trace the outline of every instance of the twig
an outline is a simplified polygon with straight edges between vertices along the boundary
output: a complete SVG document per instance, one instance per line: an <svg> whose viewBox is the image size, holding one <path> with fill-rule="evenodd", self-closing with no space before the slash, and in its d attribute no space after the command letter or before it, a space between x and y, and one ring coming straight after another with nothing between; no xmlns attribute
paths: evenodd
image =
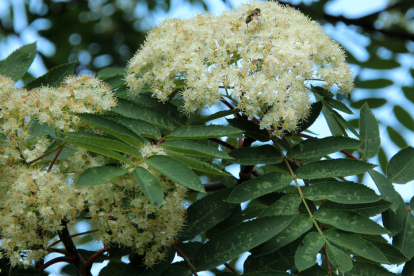
<svg viewBox="0 0 414 276"><path fill-rule="evenodd" d="M62 146L57 152L54 158L49 166L49 167L47 171L49 173L51 170L55 162L63 148Z"/></svg>
<svg viewBox="0 0 414 276"><path fill-rule="evenodd" d="M198 276L198 275L195 269L188 258L185 255L175 244L170 245L176 250L179 255L183 258L188 265L191 271L194 276Z"/></svg>
<svg viewBox="0 0 414 276"><path fill-rule="evenodd" d="M69 236L72 238L78 236L84 235L96 232L99 230L91 230L89 231L88 231L76 234ZM48 246L49 247L51 247L61 242L61 240L59 240L55 242Z"/></svg>
<svg viewBox="0 0 414 276"><path fill-rule="evenodd" d="M42 265L42 266L38 268L38 271L42 272L43 271L48 267L56 263L61 262L65 262L71 264L73 264L75 261L76 257L59 257L55 258Z"/></svg>
<svg viewBox="0 0 414 276"><path fill-rule="evenodd" d="M240 274L237 270L227 263L224 264L226 267L227 268L235 274L237 275L241 275Z"/></svg>
<svg viewBox="0 0 414 276"><path fill-rule="evenodd" d="M94 261L101 255L110 249L110 246L108 246L98 251L89 258L88 260L85 264L86 269L89 270L90 270Z"/></svg>
<svg viewBox="0 0 414 276"><path fill-rule="evenodd" d="M217 138L209 138L207 139L215 142L232 150L235 150L236 148L236 147L232 145Z"/></svg>
<svg viewBox="0 0 414 276"><path fill-rule="evenodd" d="M27 162L27 164L28 166L37 161L48 155L49 155L54 152L57 148L57 147L53 149L37 158L29 162Z"/></svg>

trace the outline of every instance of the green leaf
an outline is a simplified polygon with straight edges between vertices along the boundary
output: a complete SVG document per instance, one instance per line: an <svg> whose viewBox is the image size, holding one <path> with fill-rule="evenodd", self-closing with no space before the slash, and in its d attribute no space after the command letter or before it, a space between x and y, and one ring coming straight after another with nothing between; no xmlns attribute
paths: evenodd
<svg viewBox="0 0 414 276"><path fill-rule="evenodd" d="M341 136L346 133L342 126L337 121L333 115L333 110L325 106L322 107L322 112L324 116L330 130L333 136Z"/></svg>
<svg viewBox="0 0 414 276"><path fill-rule="evenodd" d="M328 255L329 260L335 268L336 267L339 271L344 272L346 272L351 270L353 266L353 263L350 257L341 250L337 248L329 243L326 243L326 247Z"/></svg>
<svg viewBox="0 0 414 276"><path fill-rule="evenodd" d="M385 240L383 241L371 239L365 239L381 251L384 255L388 261L386 264L401 264L409 260L398 248L390 244Z"/></svg>
<svg viewBox="0 0 414 276"><path fill-rule="evenodd" d="M2 133L0 133L0 142L8 141L8 137Z"/></svg>
<svg viewBox="0 0 414 276"><path fill-rule="evenodd" d="M181 266L174 266L172 265L166 269L160 276L187 276L192 275L192 272L188 268Z"/></svg>
<svg viewBox="0 0 414 276"><path fill-rule="evenodd" d="M100 129L129 144L133 146L141 146L145 141L140 137L126 127L106 118L105 117L93 114L85 114L87 113L79 114L78 112L77 116L84 121Z"/></svg>
<svg viewBox="0 0 414 276"><path fill-rule="evenodd" d="M143 158L140 152L136 149L122 142L112 139L110 139L104 136L92 133L84 132L59 132L60 134L73 138L81 140L86 140L100 145L109 149L121 152L132 155L139 158Z"/></svg>
<svg viewBox="0 0 414 276"><path fill-rule="evenodd" d="M323 237L319 233L315 232L312 232L307 234L303 241L303 246L299 246L296 252L295 257L295 265L298 270L301 271L308 269L316 264L316 256L325 244Z"/></svg>
<svg viewBox="0 0 414 276"><path fill-rule="evenodd" d="M302 201L299 195L292 194L288 194L286 195L285 195L265 209L264 211L260 213L259 218L267 216L278 215L296 215L299 211L299 205L300 205Z"/></svg>
<svg viewBox="0 0 414 276"><path fill-rule="evenodd" d="M313 225L312 219L307 215L296 215L290 224L278 234L272 238L267 241L262 248L259 255L263 255L271 253L279 249L300 237L302 235L311 229Z"/></svg>
<svg viewBox="0 0 414 276"><path fill-rule="evenodd" d="M414 208L414 196L413 196L410 201L409 205L411 210L413 210Z"/></svg>
<svg viewBox="0 0 414 276"><path fill-rule="evenodd" d="M387 102L387 100L383 98L367 98L355 102L351 101L351 107L358 109L360 109L362 108L364 104L368 104L370 108L378 108L386 104Z"/></svg>
<svg viewBox="0 0 414 276"><path fill-rule="evenodd" d="M401 232L394 237L393 240L393 245L400 249L404 255L410 259L414 257L414 218L412 214L407 212L406 212Z"/></svg>
<svg viewBox="0 0 414 276"><path fill-rule="evenodd" d="M123 76L112 76L114 77L107 78L105 79L105 83L109 85L112 89L116 89L121 87L125 85L125 81Z"/></svg>
<svg viewBox="0 0 414 276"><path fill-rule="evenodd" d="M395 183L404 184L414 179L414 147L408 147L402 150L401 150L395 155L391 159L388 165L387 170L387 175L389 180Z"/></svg>
<svg viewBox="0 0 414 276"><path fill-rule="evenodd" d="M87 169L81 173L76 183L77 186L90 186L105 183L110 181L113 179L123 175L129 172L125 169L120 167L110 166L99 166L97 167L92 167Z"/></svg>
<svg viewBox="0 0 414 276"><path fill-rule="evenodd" d="M175 153L167 150L166 152L168 156L172 157L174 159L184 163L185 164L191 168L191 169L212 174L221 175L229 175L229 174L210 164L206 162L190 157L180 154Z"/></svg>
<svg viewBox="0 0 414 276"><path fill-rule="evenodd" d="M136 134L143 137L146 137L154 139L159 139L161 138L161 134L158 128L158 127L155 126L149 123L139 120L112 114L114 115L106 115L105 118L107 118L116 122L126 127Z"/></svg>
<svg viewBox="0 0 414 276"><path fill-rule="evenodd" d="M396 68L401 66L401 64L397 61L393 59L383 59L378 57L374 55L372 55L370 59L360 65L362 65L362 67L375 69L382 70L388 70Z"/></svg>
<svg viewBox="0 0 414 276"><path fill-rule="evenodd" d="M213 158L228 159L233 158L223 151L220 151L217 147L213 147L197 143L190 141L170 140L172 141L166 141L161 145L168 150L188 155Z"/></svg>
<svg viewBox="0 0 414 276"><path fill-rule="evenodd" d="M41 159L43 161L52 161L55 157L56 154L59 149L58 147L57 149L57 141L55 141L44 151L46 152L53 151L51 150L55 149L52 153L46 156ZM56 160L60 160L64 159L69 156L76 152L77 150L70 149L66 148L63 148L60 152ZM29 159L28 161L30 161Z"/></svg>
<svg viewBox="0 0 414 276"><path fill-rule="evenodd" d="M236 204L229 203L225 201L231 193L232 188L227 188L208 195L197 201L188 207L185 227L181 233L179 241L183 241L191 239L203 232L208 230L231 215L236 208L238 208Z"/></svg>
<svg viewBox="0 0 414 276"><path fill-rule="evenodd" d="M235 134L242 133L243 131L236 128L230 126L214 125L201 125L199 126L187 126L179 128L175 130L165 137L166 140L181 139L195 139L216 138L225 136L229 136Z"/></svg>
<svg viewBox="0 0 414 276"><path fill-rule="evenodd" d="M298 178L305 179L313 179L333 177L339 177L359 174L364 173L376 167L376 165L370 164L359 160L349 159L333 159L331 160L327 160L312 162L304 165L300 167L296 170L296 174Z"/></svg>
<svg viewBox="0 0 414 276"><path fill-rule="evenodd" d="M305 189L303 193L304 197L310 200L314 201L327 199L333 202L349 204L358 203L370 203L378 201L381 199L375 192L375 191L369 188L362 184L350 182L343 182L334 181L328 182L317 183L310 186Z"/></svg>
<svg viewBox="0 0 414 276"><path fill-rule="evenodd" d="M375 183L380 192L382 197L387 201L393 203L393 206L390 207L391 210L396 211L398 206L398 194L395 189L391 182L382 174L374 170L372 170L368 172Z"/></svg>
<svg viewBox="0 0 414 276"><path fill-rule="evenodd" d="M66 77L71 75L74 74L77 62L78 61L73 62L59 65L51 69L45 74L37 78L30 82L26 85L25 86L26 89L30 90L34 88L43 86L56 87L60 86L63 81Z"/></svg>
<svg viewBox="0 0 414 276"><path fill-rule="evenodd" d="M393 110L396 117L399 122L408 129L412 131L414 131L414 121L410 113L405 110L405 109L398 105L395 105Z"/></svg>
<svg viewBox="0 0 414 276"><path fill-rule="evenodd" d="M335 229L331 229L333 230L324 231L324 236L330 241L337 245L350 250L354 253L369 260L380 263L389 263L383 253L376 247L358 235L351 233Z"/></svg>
<svg viewBox="0 0 414 276"><path fill-rule="evenodd" d="M334 117L337 121L338 122L346 129L350 130L354 135L361 139L361 138L359 134L352 125L337 112L336 111L332 111L334 112L332 113Z"/></svg>
<svg viewBox="0 0 414 276"><path fill-rule="evenodd" d="M369 80L356 82L356 87L362 89L381 89L394 84L394 82L388 79L379 78L377 79Z"/></svg>
<svg viewBox="0 0 414 276"><path fill-rule="evenodd" d="M323 99L323 103L327 105L332 108L334 108L338 110L351 115L354 114L345 104L340 101L334 99L330 97L324 97Z"/></svg>
<svg viewBox="0 0 414 276"><path fill-rule="evenodd" d="M342 204L329 201L324 201L320 207L319 209L339 209L353 211L365 216L370 217L374 216L383 212L389 208L393 203L383 200L381 200L373 203L359 204Z"/></svg>
<svg viewBox="0 0 414 276"><path fill-rule="evenodd" d="M244 273L242 274L245 276L285 276L292 275L286 272L280 271L259 271L261 272Z"/></svg>
<svg viewBox="0 0 414 276"><path fill-rule="evenodd" d="M123 276L125 275L124 270L127 266L128 265L120 260L112 260L99 272L99 276Z"/></svg>
<svg viewBox="0 0 414 276"><path fill-rule="evenodd" d="M406 148L408 145L406 141L402 135L392 127L391 126L387 126L387 131L390 138L392 142L396 145L401 148Z"/></svg>
<svg viewBox="0 0 414 276"><path fill-rule="evenodd" d="M134 175L145 195L151 203L153 205L158 209L162 205L164 198L164 192L162 187L160 183L156 177L143 167L137 166L134 171Z"/></svg>
<svg viewBox="0 0 414 276"><path fill-rule="evenodd" d="M355 212L344 210L337 210L323 209L315 212L314 217L319 221L327 224L332 225L342 230L358 233L365 234L371 234L375 235L388 234L388 231L375 222L366 217L359 214Z"/></svg>
<svg viewBox="0 0 414 276"><path fill-rule="evenodd" d="M7 76L11 78L16 82L22 78L31 65L35 57L36 53L36 42L25 45L16 50L12 53L5 59L0 61L0 74Z"/></svg>
<svg viewBox="0 0 414 276"><path fill-rule="evenodd" d="M126 69L123 67L106 67L106 68L99 70L97 74L98 75L100 79L104 80L115 76L124 76L126 72Z"/></svg>
<svg viewBox="0 0 414 276"><path fill-rule="evenodd" d="M405 97L409 100L414 103L414 87L407 86L403 86L405 87L402 87L403 92Z"/></svg>
<svg viewBox="0 0 414 276"><path fill-rule="evenodd" d="M129 256L130 262L125 268L123 272L122 276L158 276L162 274L171 264L175 256L175 250L170 247L166 247L167 255L165 259L150 268L146 268L142 260L142 255L135 255Z"/></svg>
<svg viewBox="0 0 414 276"><path fill-rule="evenodd" d="M312 84L310 90L314 93L315 93L320 96L323 97L329 97L333 98L335 95L333 93L326 89L322 87L312 86Z"/></svg>
<svg viewBox="0 0 414 276"><path fill-rule="evenodd" d="M386 172L386 168L388 165L388 159L387 155L384 150L383 147L380 147L380 149L378 153L378 157L380 165L381 170L385 173Z"/></svg>
<svg viewBox="0 0 414 276"><path fill-rule="evenodd" d="M228 202L237 203L241 203L261 196L283 188L287 186L291 183L292 179L290 175L273 172L268 173L259 177L242 183L235 188L227 200Z"/></svg>
<svg viewBox="0 0 414 276"><path fill-rule="evenodd" d="M370 263L357 262L353 262L353 269L347 273L344 274L344 276L396 276L396 274L390 272L382 266Z"/></svg>
<svg viewBox="0 0 414 276"><path fill-rule="evenodd" d="M186 243L182 243L178 245L178 247L185 255L189 260L193 260L195 257L200 248L203 246L203 243L199 242L190 242Z"/></svg>
<svg viewBox="0 0 414 276"><path fill-rule="evenodd" d="M319 116L321 112L323 105L321 101L317 101L319 102L312 103L310 108L309 115L306 119L307 120L302 120L298 123L296 132L289 132L285 133L285 136L290 136L308 129L316 120Z"/></svg>
<svg viewBox="0 0 414 276"><path fill-rule="evenodd" d="M118 153L114 151L107 149L107 148L95 143L87 141L77 139L63 138L60 137L59 139L66 142L76 146L81 147L90 151L93 152L106 156L113 158L120 161L128 164L133 165L129 159Z"/></svg>
<svg viewBox="0 0 414 276"><path fill-rule="evenodd" d="M246 260L244 263L244 273L258 271L256 272L260 272L272 270L276 270L285 271L295 266L294 260L294 256L297 246L298 246L296 242L287 246L280 250L278 250L270 254L257 256L252 253ZM249 251L255 251L253 249Z"/></svg>
<svg viewBox="0 0 414 276"><path fill-rule="evenodd" d="M210 121L230 115L236 114L236 113L240 112L240 110L236 108L236 109L225 110L217 112L213 114L198 120L192 122L192 124L203 124Z"/></svg>
<svg viewBox="0 0 414 276"><path fill-rule="evenodd" d="M361 141L346 137L327 137L322 139L314 138L305 140L294 146L287 152L287 156L291 158L298 159L307 159L315 157L322 157L329 154L337 152L344 149L356 148L361 145Z"/></svg>
<svg viewBox="0 0 414 276"><path fill-rule="evenodd" d="M193 265L197 271L208 270L224 263L232 259L254 247L264 242L277 234L287 226L292 220L294 216L272 216L242 223L228 229L221 234L213 238L201 247L193 263Z"/></svg>
<svg viewBox="0 0 414 276"><path fill-rule="evenodd" d="M31 136L23 141L27 142L35 140L40 137L54 133L55 133L55 127L51 126L47 123L40 124L38 120L33 120L29 127L29 135Z"/></svg>
<svg viewBox="0 0 414 276"><path fill-rule="evenodd" d="M177 106L169 102L162 102L157 99L158 98L154 98L149 94L140 94L136 96L131 98L131 102L132 101L142 106L149 107L157 110L161 112L167 116L174 124L175 126L180 127L186 124L187 122L187 118L183 113L178 111Z"/></svg>
<svg viewBox="0 0 414 276"><path fill-rule="evenodd" d="M126 117L140 120L154 125L163 128L170 129L174 129L174 122L164 113L153 108L139 105L125 99L118 99L118 105L110 110L113 112L122 115Z"/></svg>
<svg viewBox="0 0 414 276"><path fill-rule="evenodd" d="M238 148L230 152L229 155L235 159L230 161L237 164L246 165L269 164L275 164L283 162L283 159L276 147L269 145L262 145L264 146L250 147L244 147Z"/></svg>
<svg viewBox="0 0 414 276"><path fill-rule="evenodd" d="M231 215L211 228L206 232L206 236L209 240L210 239L218 235L227 229L243 221L243 214L241 208L240 204L236 205L235 209Z"/></svg>
<svg viewBox="0 0 414 276"><path fill-rule="evenodd" d="M270 135L266 129L260 129L259 125L254 122L242 119L234 118L236 119L227 119L227 122L232 126L242 130L245 132L245 135L255 140L257 140L261 142L266 142L270 140L271 139Z"/></svg>
<svg viewBox="0 0 414 276"><path fill-rule="evenodd" d="M360 116L360 132L361 138L364 142L360 149L362 152L362 159L366 159L374 157L377 155L380 149L380 144L381 144L379 128L378 123L374 115L367 104L364 104L361 109Z"/></svg>
<svg viewBox="0 0 414 276"><path fill-rule="evenodd" d="M190 189L201 192L205 192L204 187L200 180L188 166L183 163L172 158L168 156L158 155L154 155L147 158L146 161L149 165L171 180Z"/></svg>
<svg viewBox="0 0 414 276"><path fill-rule="evenodd" d="M414 258L409 261L407 262L406 263L403 270L401 274L401 276L414 276Z"/></svg>
<svg viewBox="0 0 414 276"><path fill-rule="evenodd" d="M407 213L407 211L406 206L404 201L399 193L396 193L397 197L397 202L393 205L392 205L390 209L383 212L382 215L382 219L384 227L391 233L387 234L391 237L392 237L400 233L403 227L405 217ZM391 208L396 208L395 211Z"/></svg>

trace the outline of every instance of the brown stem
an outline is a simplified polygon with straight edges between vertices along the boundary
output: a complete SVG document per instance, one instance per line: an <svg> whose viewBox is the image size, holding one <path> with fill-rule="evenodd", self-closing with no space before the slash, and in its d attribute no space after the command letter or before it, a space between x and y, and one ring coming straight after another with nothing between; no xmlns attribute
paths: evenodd
<svg viewBox="0 0 414 276"><path fill-rule="evenodd" d="M42 265L42 266L38 268L38 271L43 271L48 267L56 263L61 262L65 262L71 264L73 264L75 261L76 257L58 257L56 258L55 258Z"/></svg>
<svg viewBox="0 0 414 276"><path fill-rule="evenodd" d="M49 166L49 167L47 171L49 173L51 170L55 162L63 148L62 146L57 152L54 158Z"/></svg>
<svg viewBox="0 0 414 276"><path fill-rule="evenodd" d="M198 275L195 269L188 258L185 255L175 244L170 245L175 249L178 254L183 258L188 265L191 271L194 276L198 276Z"/></svg>
<svg viewBox="0 0 414 276"><path fill-rule="evenodd" d="M110 249L110 246L108 246L98 251L90 257L86 263L85 264L87 270L90 270L94 261L101 255Z"/></svg>
<svg viewBox="0 0 414 276"><path fill-rule="evenodd" d="M48 152L33 160L29 162L27 162L27 164L28 166L37 161L48 155L49 155L55 151L57 149L52 149L52 150Z"/></svg>
<svg viewBox="0 0 414 276"><path fill-rule="evenodd" d="M67 226L66 221L62 221L63 226L64 226L62 230L57 231L58 235L60 239L64 245L66 250L68 251L69 255L73 256L74 260L73 264L74 264L77 269L78 273L79 276L92 276L90 270L87 270L85 263L83 259L77 250L76 246L75 245L67 228Z"/></svg>
<svg viewBox="0 0 414 276"><path fill-rule="evenodd" d="M221 96L220 101L226 105L228 107L233 110L234 109L236 108L232 105L222 97ZM238 113L235 113L236 117L241 118L243 117Z"/></svg>
<svg viewBox="0 0 414 276"><path fill-rule="evenodd" d="M158 145L164 142L165 140L165 138L163 138L157 143L155 144Z"/></svg>
<svg viewBox="0 0 414 276"><path fill-rule="evenodd" d="M226 268L227 268L235 274L237 275L241 275L240 274L237 270L227 263L224 264Z"/></svg>
<svg viewBox="0 0 414 276"><path fill-rule="evenodd" d="M232 150L235 150L236 148L236 147L232 145L217 138L209 138L207 139L215 142Z"/></svg>
<svg viewBox="0 0 414 276"><path fill-rule="evenodd" d="M91 230L89 231L88 231L76 234L69 236L72 238L78 236L84 235L96 232L99 230ZM61 240L59 240L55 242L48 246L51 247L61 242Z"/></svg>

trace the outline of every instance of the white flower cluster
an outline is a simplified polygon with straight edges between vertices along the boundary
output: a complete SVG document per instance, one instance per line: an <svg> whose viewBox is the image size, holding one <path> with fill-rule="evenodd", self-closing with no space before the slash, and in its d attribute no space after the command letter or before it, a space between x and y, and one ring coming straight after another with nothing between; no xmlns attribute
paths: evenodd
<svg viewBox="0 0 414 276"><path fill-rule="evenodd" d="M4 121L0 127L4 135L24 139L29 137L28 131L29 125L34 119L38 119L40 124L47 123L65 131L73 131L73 127L80 123L80 119L71 113L95 113L105 110L109 110L116 105L116 99L110 87L96 77L83 75L81 76L72 76L65 79L62 85L56 88L52 87L41 87L28 91L25 89L14 89L14 81L4 76L0 76L0 105L2 108L0 111L0 118L4 118ZM30 117L31 121L24 120Z"/></svg>
<svg viewBox="0 0 414 276"><path fill-rule="evenodd" d="M299 120L306 119L310 105L308 87L310 81L318 80L323 82L325 87L337 86L340 93L350 93L353 88L353 79L351 69L345 62L344 53L340 46L325 34L321 26L294 9L271 2L254 2L216 16L208 14L197 16L189 20L175 19L166 20L159 26L150 32L144 45L129 62L126 79L132 94L140 93L143 87L149 85L154 97L166 102L176 88L174 80L184 80L185 88L182 92L186 112L193 112L201 108L215 104L222 96L227 97L249 117L255 116L262 117L260 128L274 128L276 136L286 131L294 131ZM256 8L261 9L260 22L252 21L246 26L246 17Z"/></svg>
<svg viewBox="0 0 414 276"><path fill-rule="evenodd" d="M76 221L79 211L84 210L84 201L76 194L73 186L68 185L64 175L48 173L40 168L29 168L25 166L6 166L0 168L0 233L2 238L0 247L2 252L10 258L12 266L15 266L21 259L24 255L24 260L29 262L37 261L49 253L47 249L49 238L45 232L55 232L62 229L62 220L67 220L72 222Z"/></svg>

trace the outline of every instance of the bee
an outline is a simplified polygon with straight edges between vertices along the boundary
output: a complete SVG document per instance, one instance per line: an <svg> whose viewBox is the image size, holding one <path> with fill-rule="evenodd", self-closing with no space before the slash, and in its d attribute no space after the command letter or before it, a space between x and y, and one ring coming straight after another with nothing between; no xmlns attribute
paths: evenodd
<svg viewBox="0 0 414 276"><path fill-rule="evenodd" d="M250 23L253 19L257 24L259 22L259 18L258 17L260 16L261 10L258 8L257 8L251 12L247 17L246 20L246 24Z"/></svg>

